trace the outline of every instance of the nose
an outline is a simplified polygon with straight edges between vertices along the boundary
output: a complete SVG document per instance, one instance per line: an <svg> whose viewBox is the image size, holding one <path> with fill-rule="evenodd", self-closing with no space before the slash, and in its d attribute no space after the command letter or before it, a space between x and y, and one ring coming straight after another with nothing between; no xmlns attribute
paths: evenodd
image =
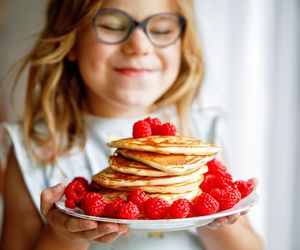
<svg viewBox="0 0 300 250"><path fill-rule="evenodd" d="M152 52L154 48L154 47L150 41L149 40L147 36L144 32L140 27L137 27L130 35L128 39L123 43L122 48L124 53L132 55L146 55Z"/></svg>

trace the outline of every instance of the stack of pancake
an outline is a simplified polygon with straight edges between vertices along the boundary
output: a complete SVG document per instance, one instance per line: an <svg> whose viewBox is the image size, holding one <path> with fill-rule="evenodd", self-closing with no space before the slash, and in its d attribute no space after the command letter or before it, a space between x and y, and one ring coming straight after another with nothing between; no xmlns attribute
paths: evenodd
<svg viewBox="0 0 300 250"><path fill-rule="evenodd" d="M107 144L110 148L118 148L113 155L109 157L109 167L97 174L93 176L93 180L101 187L99 193L104 196L107 200L112 200L117 197L126 199L129 191L136 188L142 188L148 197L159 197L171 203L180 198L184 198L191 200L202 193L199 186L203 180L203 174L207 172L207 168L206 163L214 158L214 156L220 149L216 146L196 139L176 136L151 136L143 138L129 138L113 141Z"/></svg>

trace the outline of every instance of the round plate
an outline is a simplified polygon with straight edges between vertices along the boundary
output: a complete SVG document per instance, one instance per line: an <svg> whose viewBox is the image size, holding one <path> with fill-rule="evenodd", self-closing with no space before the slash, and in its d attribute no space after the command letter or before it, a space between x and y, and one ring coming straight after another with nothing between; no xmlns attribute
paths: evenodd
<svg viewBox="0 0 300 250"><path fill-rule="evenodd" d="M126 224L132 229L136 230L157 231L163 232L164 231L173 231L182 230L195 227L200 227L206 225L210 223L214 220L218 218L242 212L249 209L258 202L259 198L258 194L255 191L248 196L244 198L232 208L227 210L222 211L212 215L195 217L180 219L165 219L157 220L141 219L135 220L115 219L111 218L90 216L85 214L80 208L70 209L65 206L65 197L64 197L56 203L56 207L62 212L75 217L85 219L97 221L102 222L108 222L113 223Z"/></svg>

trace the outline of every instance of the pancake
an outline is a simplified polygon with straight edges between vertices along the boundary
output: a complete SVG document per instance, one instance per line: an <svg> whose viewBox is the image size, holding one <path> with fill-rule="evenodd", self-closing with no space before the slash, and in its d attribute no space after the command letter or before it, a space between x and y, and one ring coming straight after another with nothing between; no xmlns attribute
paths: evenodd
<svg viewBox="0 0 300 250"><path fill-rule="evenodd" d="M173 193L158 194L160 193L146 193L146 198L153 197L158 197L163 199L167 201L171 204L174 201L181 198L185 198L191 201L197 196L201 194L202 192L200 188L199 187L189 192L172 194ZM129 193L129 191L122 191L105 188L102 188L98 193L102 195L106 200L110 202L111 201L118 197L124 200L126 200Z"/></svg>
<svg viewBox="0 0 300 250"><path fill-rule="evenodd" d="M118 172L143 176L149 176L156 177L165 176L169 176L170 174L166 172L161 171L157 169L144 164L136 161L127 159L122 156L118 155L119 156L110 156L109 159L109 164L112 169Z"/></svg>
<svg viewBox="0 0 300 250"><path fill-rule="evenodd" d="M170 174L176 175L183 174L187 172L190 172L200 167L208 162L214 158L214 155L207 156L195 155L170 154L169 155L159 154L152 152L136 151L125 149L117 149L116 153L120 154L127 158L143 163L154 168ZM137 165L139 164L134 164Z"/></svg>
<svg viewBox="0 0 300 250"><path fill-rule="evenodd" d="M163 185L167 185L171 184L180 183L187 181L196 179L203 174L207 172L207 166L205 165L193 172L186 174L178 176L164 176L160 177L142 176L135 175L118 172L114 170L110 167L103 170L97 174L92 177L93 181L102 186L110 187L115 186L120 186L124 187L131 186L142 186Z"/></svg>
<svg viewBox="0 0 300 250"><path fill-rule="evenodd" d="M194 190L197 189L203 180L204 179L203 175L198 178L193 180L192 180L179 183L167 185L158 185L138 186L126 186L106 185L102 185L107 188L124 191L130 191L137 188L140 188L149 193L171 193L175 194L189 192Z"/></svg>
<svg viewBox="0 0 300 250"><path fill-rule="evenodd" d="M150 137L138 138L127 138L113 141L107 144L109 147L114 148L131 149L131 150L151 152L159 153L164 154L174 154L197 155L212 155L220 151L220 148L214 145L201 141L197 139L177 136L148 136Z"/></svg>

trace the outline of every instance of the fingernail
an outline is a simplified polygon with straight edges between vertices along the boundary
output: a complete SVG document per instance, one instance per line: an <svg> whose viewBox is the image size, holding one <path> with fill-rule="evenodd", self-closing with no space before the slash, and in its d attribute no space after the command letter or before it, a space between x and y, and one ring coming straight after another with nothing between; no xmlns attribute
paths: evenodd
<svg viewBox="0 0 300 250"><path fill-rule="evenodd" d="M122 235L126 237L127 238L128 238L130 234L130 230L125 230L127 231L122 232Z"/></svg>
<svg viewBox="0 0 300 250"><path fill-rule="evenodd" d="M234 218L229 218L227 224L231 224L235 223L236 219Z"/></svg>
<svg viewBox="0 0 300 250"><path fill-rule="evenodd" d="M211 228L211 229L215 230L219 229L222 225L222 223L214 222L210 224Z"/></svg>
<svg viewBox="0 0 300 250"><path fill-rule="evenodd" d="M122 230L117 232L120 234L121 235L126 234L127 231Z"/></svg>
<svg viewBox="0 0 300 250"><path fill-rule="evenodd" d="M89 231L90 230L97 229L98 225L97 223L89 223L88 226Z"/></svg>
<svg viewBox="0 0 300 250"><path fill-rule="evenodd" d="M122 236L128 238L129 237L129 233L127 232L126 232L122 234Z"/></svg>

